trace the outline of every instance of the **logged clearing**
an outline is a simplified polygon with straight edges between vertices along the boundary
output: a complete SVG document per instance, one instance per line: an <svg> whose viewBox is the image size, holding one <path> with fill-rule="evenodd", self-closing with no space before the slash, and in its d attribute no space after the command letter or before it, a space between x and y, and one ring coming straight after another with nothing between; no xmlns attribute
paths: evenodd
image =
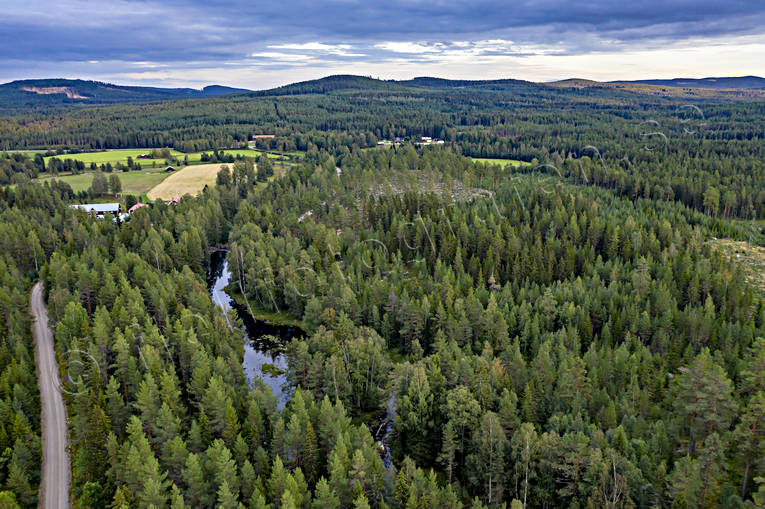
<svg viewBox="0 0 765 509"><path fill-rule="evenodd" d="M728 239L717 239L710 242L742 267L748 281L759 289L765 295L765 247L759 246L743 241L736 241Z"/></svg>
<svg viewBox="0 0 765 509"><path fill-rule="evenodd" d="M219 171L223 164L219 163L207 164L188 166L171 174L163 181L148 192L147 195L151 200L159 199L164 200L169 200L175 197L181 197L187 194L194 195L199 194L206 185L214 185Z"/></svg>
<svg viewBox="0 0 765 509"><path fill-rule="evenodd" d="M70 99L88 99L88 97L78 94L73 88L69 87L37 87L27 86L20 89L24 91L36 93L42 95L60 94L64 94Z"/></svg>

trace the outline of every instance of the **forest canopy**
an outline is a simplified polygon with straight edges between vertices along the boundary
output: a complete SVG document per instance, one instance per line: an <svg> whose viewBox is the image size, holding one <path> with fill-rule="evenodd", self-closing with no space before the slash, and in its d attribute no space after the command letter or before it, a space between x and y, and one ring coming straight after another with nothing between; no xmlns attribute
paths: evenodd
<svg viewBox="0 0 765 509"><path fill-rule="evenodd" d="M676 99L616 89L558 89L517 82L448 88L340 78L332 82L302 84L273 93L155 103L8 112L0 120L0 141L10 149L38 147L60 152L55 158L17 153L0 154L0 294L0 499L4 507L37 507L41 467L40 399L36 384L28 296L32 283L42 280L63 378L71 439L72 497L75 507L319 509L344 508L762 508L765 502L765 300L741 261L718 250L715 240L723 237L751 247L765 245L764 103L703 95L692 109ZM68 153L126 146L194 152L245 144L256 131L276 134L256 142L260 149L304 152L275 173L267 157L231 162L199 196L151 204L115 220L97 218L69 206L86 198L47 172L94 172L94 194L118 188L119 174L77 166ZM283 344L288 402L282 406L262 378L249 383L243 370L246 314L297 325L305 333ZM223 311L209 296L210 253L224 247L236 310ZM423 135L445 141L442 145L423 144ZM389 423L391 433L379 442L379 430Z"/></svg>

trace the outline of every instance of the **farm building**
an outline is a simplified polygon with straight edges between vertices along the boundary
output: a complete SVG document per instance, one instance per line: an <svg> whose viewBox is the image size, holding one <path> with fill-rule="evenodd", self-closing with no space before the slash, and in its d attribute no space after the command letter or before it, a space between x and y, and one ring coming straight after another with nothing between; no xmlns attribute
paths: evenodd
<svg viewBox="0 0 765 509"><path fill-rule="evenodd" d="M418 144L419 145L427 145L440 144L444 144L444 140L442 140L435 138L424 136L423 136Z"/></svg>
<svg viewBox="0 0 765 509"><path fill-rule="evenodd" d="M130 214L134 213L137 210L143 207L147 207L148 205L144 203L139 202L129 208L128 213Z"/></svg>
<svg viewBox="0 0 765 509"><path fill-rule="evenodd" d="M104 218L108 214L113 214L115 217L119 215L120 209L120 203L102 203L100 204L80 204L70 205L70 208L74 208L83 210L99 218Z"/></svg>
<svg viewBox="0 0 765 509"><path fill-rule="evenodd" d="M259 139L271 139L275 138L275 135L271 134L257 134L252 136L252 141L255 141Z"/></svg>

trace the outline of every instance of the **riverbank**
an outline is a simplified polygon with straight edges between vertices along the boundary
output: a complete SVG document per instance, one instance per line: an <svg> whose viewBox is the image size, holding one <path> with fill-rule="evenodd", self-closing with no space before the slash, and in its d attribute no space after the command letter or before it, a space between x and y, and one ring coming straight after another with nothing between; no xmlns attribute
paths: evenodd
<svg viewBox="0 0 765 509"><path fill-rule="evenodd" d="M248 305L247 298L239 292L236 284L232 282L226 286L224 290L229 297L239 306L245 308L254 320L264 322L270 325L281 327L295 327L304 330L304 323L286 311L277 312L260 309L254 306L251 300Z"/></svg>

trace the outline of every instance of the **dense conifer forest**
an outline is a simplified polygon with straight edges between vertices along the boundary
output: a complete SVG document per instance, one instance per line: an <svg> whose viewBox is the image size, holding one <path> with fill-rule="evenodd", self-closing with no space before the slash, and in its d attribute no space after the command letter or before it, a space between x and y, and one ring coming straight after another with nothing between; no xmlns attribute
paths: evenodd
<svg viewBox="0 0 765 509"><path fill-rule="evenodd" d="M173 148L185 152L239 146L259 132L277 135L257 142L261 149L305 152L283 175L260 185L253 164L240 160L222 167L215 185L174 205L158 201L120 220L98 219L68 206L81 199L55 177L40 183L29 180L50 171L41 155L0 154L0 194L0 507L37 507L41 454L40 406L28 309L30 287L40 279L44 284L69 419L74 508L364 509L369 508L765 508L765 302L745 263L718 250L716 239L731 239L750 249L765 245L765 103L750 98L700 93L697 101L610 88L554 88L522 82L392 83L353 77L338 77L269 91L201 100L9 111L0 116L0 146L57 150L63 162L69 152L122 147ZM293 324L306 333L284 344L289 401L282 407L262 379L249 384L242 369L245 336L240 317L215 305L206 283L212 250L225 245L231 280L228 290L251 315ZM376 439L387 420L393 428L384 445ZM422 135L443 139L444 145L419 145ZM402 143L378 148L377 141L397 139Z"/></svg>

